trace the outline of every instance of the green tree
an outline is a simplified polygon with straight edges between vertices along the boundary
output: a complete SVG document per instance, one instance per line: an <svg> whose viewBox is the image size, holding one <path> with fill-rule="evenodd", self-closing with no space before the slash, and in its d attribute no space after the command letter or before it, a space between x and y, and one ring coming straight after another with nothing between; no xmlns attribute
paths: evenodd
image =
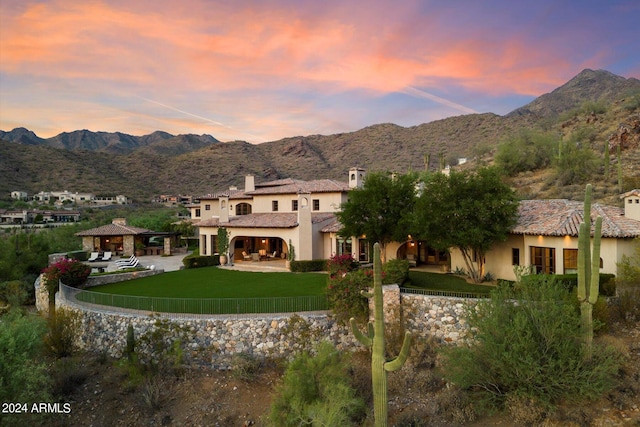
<svg viewBox="0 0 640 427"><path fill-rule="evenodd" d="M598 170L600 166L600 160L589 146L582 142L573 138L568 141L561 143L562 156L558 156L554 161L554 165L558 182L563 185L576 184L581 184L593 176Z"/></svg>
<svg viewBox="0 0 640 427"><path fill-rule="evenodd" d="M343 228L340 232L343 237L360 236L365 235L368 241L380 243L382 260L386 262L385 253L386 245L393 241L403 242L411 232L411 227L416 195L415 187L416 181L416 174L393 175L389 173L378 172L368 174L362 188L350 190L348 201L342 204L337 216Z"/></svg>
<svg viewBox="0 0 640 427"><path fill-rule="evenodd" d="M497 169L493 168L481 168L476 173L469 171L457 172L452 170L449 176L442 174L425 175L423 191L416 203L415 228L418 236L422 239L428 240L430 245L441 249L458 248L463 255L467 269L473 280L479 284L484 276L485 255L494 243L506 240L509 232L515 224L517 218L518 202L512 189L504 183Z"/></svg>

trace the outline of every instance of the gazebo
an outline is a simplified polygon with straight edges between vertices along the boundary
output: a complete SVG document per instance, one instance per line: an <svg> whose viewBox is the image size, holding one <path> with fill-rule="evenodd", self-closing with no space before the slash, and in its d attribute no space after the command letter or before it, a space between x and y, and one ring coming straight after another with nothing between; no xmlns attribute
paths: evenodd
<svg viewBox="0 0 640 427"><path fill-rule="evenodd" d="M171 241L177 233L158 232L138 227L128 226L125 218L116 218L110 224L76 233L76 236L82 237L82 245L83 249L89 252L96 251L100 252L109 251L116 255L130 255L137 252L137 255L150 254L162 254L171 255L172 245ZM163 245L150 245L150 239L153 237L161 237L163 240Z"/></svg>

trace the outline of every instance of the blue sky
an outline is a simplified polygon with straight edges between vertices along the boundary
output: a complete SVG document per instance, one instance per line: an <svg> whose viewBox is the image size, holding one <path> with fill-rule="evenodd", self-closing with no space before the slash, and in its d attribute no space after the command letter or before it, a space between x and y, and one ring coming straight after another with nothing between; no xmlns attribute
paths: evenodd
<svg viewBox="0 0 640 427"><path fill-rule="evenodd" d="M1 0L0 5L0 130L27 127L42 137L51 137L61 132L84 129L144 135L159 130L175 134L185 133L210 134L223 141L242 140L257 143L293 136L354 131L373 124L390 122L406 127L447 117L475 112L504 114L565 83L585 68L605 69L621 76L640 78L640 3L636 0L604 1L399 1L219 1L215 0L141 1Z"/></svg>

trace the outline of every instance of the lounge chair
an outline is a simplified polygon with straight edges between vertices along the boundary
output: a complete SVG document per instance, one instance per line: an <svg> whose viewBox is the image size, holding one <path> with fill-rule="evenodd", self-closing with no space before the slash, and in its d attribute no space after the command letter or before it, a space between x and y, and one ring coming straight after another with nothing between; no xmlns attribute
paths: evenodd
<svg viewBox="0 0 640 427"><path fill-rule="evenodd" d="M252 259L252 258L249 254L248 255L246 251L242 251L242 253L244 261L251 261Z"/></svg>
<svg viewBox="0 0 640 427"><path fill-rule="evenodd" d="M124 260L116 260L115 263L120 265L125 264L129 264L133 262L137 259L135 255L133 253L128 259Z"/></svg>
<svg viewBox="0 0 640 427"><path fill-rule="evenodd" d="M276 251L273 251L273 253L267 255L267 259L269 260L271 259L275 259L276 257Z"/></svg>
<svg viewBox="0 0 640 427"><path fill-rule="evenodd" d="M136 258L133 263L127 264L119 264L118 266L118 270L122 270L131 268L135 268L139 266L140 266L140 261Z"/></svg>
<svg viewBox="0 0 640 427"><path fill-rule="evenodd" d="M92 262L97 261L99 257L99 252L91 252L90 256L87 260L87 261Z"/></svg>
<svg viewBox="0 0 640 427"><path fill-rule="evenodd" d="M100 260L103 261L107 261L111 260L112 254L112 252L108 251L106 251L103 256Z"/></svg>

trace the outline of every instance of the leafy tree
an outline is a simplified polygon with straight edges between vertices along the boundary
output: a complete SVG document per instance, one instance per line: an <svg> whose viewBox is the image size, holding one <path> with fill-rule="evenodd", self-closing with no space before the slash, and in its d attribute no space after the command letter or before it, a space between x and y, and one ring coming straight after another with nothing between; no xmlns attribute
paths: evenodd
<svg viewBox="0 0 640 427"><path fill-rule="evenodd" d="M512 176L522 172L536 170L549 166L553 159L555 147L558 145L558 136L549 132L542 132L526 130L515 136L508 139L499 145L495 158L496 165L500 168L508 175Z"/></svg>
<svg viewBox="0 0 640 427"><path fill-rule="evenodd" d="M475 173L469 171L457 172L452 170L449 176L442 174L432 174L425 176L423 190L417 202L415 214L417 235L421 238L429 241L432 246L442 249L456 248L461 251L468 271L473 280L478 283L484 278L484 259L486 253L494 243L505 240L516 221L518 202L512 189L503 182L501 176L495 168L481 168Z"/></svg>
<svg viewBox="0 0 640 427"><path fill-rule="evenodd" d="M342 204L341 211L336 214L343 227L340 234L345 237L365 235L368 241L380 243L383 263L385 259L385 249L387 244L393 241L403 242L411 232L410 228L412 223L413 211L416 199L416 193L415 189L416 179L415 174L393 175L387 173L380 172L368 174L362 188L350 191L348 201Z"/></svg>

